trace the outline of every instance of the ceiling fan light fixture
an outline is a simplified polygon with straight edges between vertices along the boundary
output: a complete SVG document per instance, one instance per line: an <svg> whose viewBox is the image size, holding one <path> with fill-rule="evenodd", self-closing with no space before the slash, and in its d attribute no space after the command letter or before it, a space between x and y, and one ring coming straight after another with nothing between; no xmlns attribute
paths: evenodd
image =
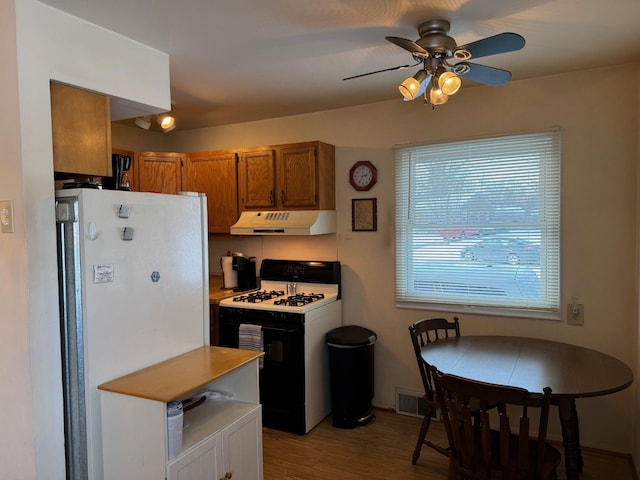
<svg viewBox="0 0 640 480"><path fill-rule="evenodd" d="M160 114L157 119L160 126L165 133L175 129L175 119L172 115L168 114Z"/></svg>
<svg viewBox="0 0 640 480"><path fill-rule="evenodd" d="M460 89L461 85L461 79L454 73L450 71L444 71L438 78L438 85L440 90L446 95L453 95Z"/></svg>
<svg viewBox="0 0 640 480"><path fill-rule="evenodd" d="M415 75L404 80L398 87L400 92L405 100L412 100L416 98L421 95L424 90L423 86L426 84L427 73L424 69L420 69Z"/></svg>
<svg viewBox="0 0 640 480"><path fill-rule="evenodd" d="M152 116L148 115L147 116L139 117L135 118L134 123L139 127L145 130L149 130L151 125L151 117Z"/></svg>

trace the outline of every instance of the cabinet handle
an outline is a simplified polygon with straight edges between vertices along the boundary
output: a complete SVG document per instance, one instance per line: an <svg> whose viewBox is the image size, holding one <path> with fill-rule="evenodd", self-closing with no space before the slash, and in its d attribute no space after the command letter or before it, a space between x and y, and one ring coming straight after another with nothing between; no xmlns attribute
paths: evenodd
<svg viewBox="0 0 640 480"><path fill-rule="evenodd" d="M270 204L273 205L274 203L274 197L273 190L271 190L270 193Z"/></svg>
<svg viewBox="0 0 640 480"><path fill-rule="evenodd" d="M281 204L285 204L285 192L283 189L281 192Z"/></svg>

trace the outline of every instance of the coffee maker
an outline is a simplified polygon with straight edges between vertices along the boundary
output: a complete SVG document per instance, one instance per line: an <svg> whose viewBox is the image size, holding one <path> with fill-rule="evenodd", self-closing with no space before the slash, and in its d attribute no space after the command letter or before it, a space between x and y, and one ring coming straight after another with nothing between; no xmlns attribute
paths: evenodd
<svg viewBox="0 0 640 480"><path fill-rule="evenodd" d="M233 289L236 292L242 292L255 289L257 288L256 269L255 257L248 257L237 255L232 256L232 269L237 272L237 287Z"/></svg>
<svg viewBox="0 0 640 480"><path fill-rule="evenodd" d="M112 177L103 177L102 180L103 188L113 190L130 190L131 186L128 180L127 173L131 166L131 156L119 154L112 154Z"/></svg>

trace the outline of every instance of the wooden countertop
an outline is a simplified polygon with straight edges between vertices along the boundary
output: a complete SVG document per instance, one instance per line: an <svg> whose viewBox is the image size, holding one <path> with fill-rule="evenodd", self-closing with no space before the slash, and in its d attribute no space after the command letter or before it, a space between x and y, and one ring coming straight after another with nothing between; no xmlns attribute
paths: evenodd
<svg viewBox="0 0 640 480"><path fill-rule="evenodd" d="M233 291L233 289L223 289L223 275L210 275L209 280L209 294L210 304L217 304L220 300L237 295L238 293Z"/></svg>
<svg viewBox="0 0 640 480"><path fill-rule="evenodd" d="M219 347L204 346L168 360L100 385L97 389L159 401L167 403L209 383L258 358L265 354L261 352Z"/></svg>

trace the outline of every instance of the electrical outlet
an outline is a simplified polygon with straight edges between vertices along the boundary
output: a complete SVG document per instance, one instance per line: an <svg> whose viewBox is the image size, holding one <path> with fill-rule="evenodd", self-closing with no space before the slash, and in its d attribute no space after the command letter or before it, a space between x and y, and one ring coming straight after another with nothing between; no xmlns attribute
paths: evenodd
<svg viewBox="0 0 640 480"><path fill-rule="evenodd" d="M13 200L4 200L0 202L0 231L3 233L14 233L15 230L14 225L13 204Z"/></svg>
<svg viewBox="0 0 640 480"><path fill-rule="evenodd" d="M567 323L570 325L580 325L578 326L584 325L584 313L583 304L571 303L567 305Z"/></svg>

